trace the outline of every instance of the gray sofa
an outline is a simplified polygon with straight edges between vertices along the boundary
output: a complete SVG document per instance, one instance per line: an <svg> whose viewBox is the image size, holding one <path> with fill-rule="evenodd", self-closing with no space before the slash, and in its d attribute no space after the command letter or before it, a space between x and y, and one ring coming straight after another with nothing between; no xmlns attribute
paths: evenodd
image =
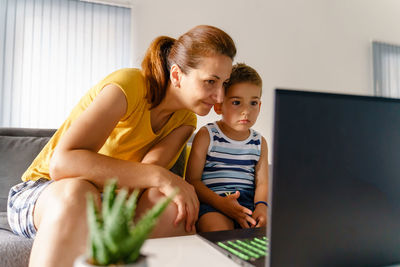
<svg viewBox="0 0 400 267"><path fill-rule="evenodd" d="M36 156L54 133L55 129L38 129L16 128L0 128L0 266L14 267L24 266L28 266L28 261L33 240L17 236L12 232L8 224L7 217L7 203L8 193L11 187L21 181L21 177L23 173L31 163ZM186 149L181 154L177 162L171 170L179 175L183 175Z"/></svg>
<svg viewBox="0 0 400 267"><path fill-rule="evenodd" d="M29 239L17 236L13 234L8 224L7 217L7 203L8 193L11 187L21 181L21 176L55 131L50 129L35 129L13 128L0 128L0 266L28 266L28 262L31 248L33 241Z"/></svg>

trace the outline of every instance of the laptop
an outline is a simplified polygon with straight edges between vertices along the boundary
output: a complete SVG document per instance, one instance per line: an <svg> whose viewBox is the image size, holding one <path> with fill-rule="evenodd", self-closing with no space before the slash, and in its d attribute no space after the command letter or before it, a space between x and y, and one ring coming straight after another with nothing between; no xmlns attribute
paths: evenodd
<svg viewBox="0 0 400 267"><path fill-rule="evenodd" d="M249 228L230 230L198 233L198 235L216 249L240 265L248 267L252 266L263 267L265 266L265 259L268 254L268 248L269 242L266 236L266 227L260 227L258 228Z"/></svg>
<svg viewBox="0 0 400 267"><path fill-rule="evenodd" d="M274 267L281 266L386 266L400 263L400 100L378 97L323 93L278 89L275 93L275 103L273 153L273 174L270 180L271 185L269 222L266 237L269 242L269 253L264 259L265 265ZM237 229L228 234L234 235Z"/></svg>

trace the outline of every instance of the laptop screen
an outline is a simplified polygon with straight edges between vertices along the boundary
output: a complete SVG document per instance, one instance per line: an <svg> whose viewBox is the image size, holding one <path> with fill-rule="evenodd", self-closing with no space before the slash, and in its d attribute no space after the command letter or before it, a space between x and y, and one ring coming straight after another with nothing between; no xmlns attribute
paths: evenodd
<svg viewBox="0 0 400 267"><path fill-rule="evenodd" d="M382 266L400 262L400 100L374 97L344 95L284 90L276 90L273 154L273 164L271 221L268 230L270 238L270 266Z"/></svg>

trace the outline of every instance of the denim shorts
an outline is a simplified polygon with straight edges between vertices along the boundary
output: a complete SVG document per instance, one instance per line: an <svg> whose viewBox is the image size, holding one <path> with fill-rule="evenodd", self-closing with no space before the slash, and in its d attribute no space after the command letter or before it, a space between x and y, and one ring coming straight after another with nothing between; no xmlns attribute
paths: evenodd
<svg viewBox="0 0 400 267"><path fill-rule="evenodd" d="M251 210L252 211L254 211L254 193L240 191L240 196L238 200L239 204ZM209 212L217 212L221 213L220 211L209 205L201 202L200 205L199 210L199 214L198 218L199 218L203 215ZM240 228L242 227L235 221L234 220L234 225L235 229ZM226 195L225 194L221 194L221 196L225 197Z"/></svg>
<svg viewBox="0 0 400 267"><path fill-rule="evenodd" d="M33 239L35 236L37 231L34 225L33 216L34 207L39 196L42 191L49 185L54 181L43 178L41 178L36 181L28 181L18 184L11 188L9 192L7 209L8 221L11 228L14 233L18 235Z"/></svg>

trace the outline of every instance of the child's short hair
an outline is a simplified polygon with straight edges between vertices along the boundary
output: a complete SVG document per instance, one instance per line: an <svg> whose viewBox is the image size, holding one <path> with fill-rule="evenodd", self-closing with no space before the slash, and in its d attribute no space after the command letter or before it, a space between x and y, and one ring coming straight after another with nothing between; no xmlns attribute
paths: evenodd
<svg viewBox="0 0 400 267"><path fill-rule="evenodd" d="M236 84L245 82L256 85L262 88L262 80L260 76L255 69L243 63L236 63L232 68L232 72L228 81L224 84L225 90L229 89L232 86Z"/></svg>

